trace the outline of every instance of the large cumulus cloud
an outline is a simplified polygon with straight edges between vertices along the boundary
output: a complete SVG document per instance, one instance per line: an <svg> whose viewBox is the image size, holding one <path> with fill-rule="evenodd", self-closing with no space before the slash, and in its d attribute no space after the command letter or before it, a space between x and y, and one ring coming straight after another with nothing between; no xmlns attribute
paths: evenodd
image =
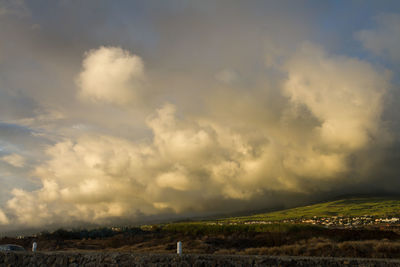
<svg viewBox="0 0 400 267"><path fill-rule="evenodd" d="M285 192L309 194L319 188L325 190L339 181L344 184L353 184L351 180L345 180L356 166L350 164L350 158L357 157L358 152L376 143L377 136L386 136L386 129L380 125L384 94L389 85L390 75L364 61L343 56L329 55L319 46L305 42L281 67L281 71L287 75L278 89L286 104L280 111L263 111L258 116L275 116L279 119L254 127L236 127L242 123L246 124L245 118L239 117L228 123L215 117L178 115L178 106L168 103L161 106L144 120L153 137L139 141L102 134L88 133L79 135L74 139L66 138L47 149L48 160L37 166L34 173L40 180L43 187L33 192L17 189L12 190L13 197L7 202L7 213L19 225L67 224L76 221L107 223L117 220L140 219L140 216L163 214L184 214L188 212L222 212L221 206L212 207L211 202L236 201L251 201L268 192ZM136 87L129 87L130 69L123 75L121 84L113 73L101 76L99 86L108 85L99 99L115 104L127 99ZM99 53L125 55L130 66L129 53L118 48L102 48L92 50L83 62L84 68L79 77L87 76L89 56ZM121 66L107 61L106 67L119 71ZM93 67L102 69L106 66L96 63ZM380 139L379 143L385 143L389 140ZM95 91L98 87L89 87Z"/></svg>
<svg viewBox="0 0 400 267"><path fill-rule="evenodd" d="M134 1L115 4L107 1L86 1L82 3L47 1L47 8L33 2L0 0L0 113L0 230L29 227L69 226L80 224L129 223L153 219L193 216L298 205L346 194L384 192L399 193L398 149L400 132L398 105L397 32L398 14L378 14L382 8L370 10L372 26L354 24L340 28L349 21L357 21L358 13L344 14L342 9L331 9L325 3L280 1L275 3L253 2L176 2L166 4L150 1L139 5ZM344 16L333 30L328 22L339 16ZM96 12L92 12L94 2L97 6Z"/></svg>

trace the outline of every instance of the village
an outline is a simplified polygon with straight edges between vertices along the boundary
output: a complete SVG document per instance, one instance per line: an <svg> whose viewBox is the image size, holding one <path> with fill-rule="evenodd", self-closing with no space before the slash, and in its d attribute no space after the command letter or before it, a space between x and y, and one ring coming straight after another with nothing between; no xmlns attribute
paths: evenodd
<svg viewBox="0 0 400 267"><path fill-rule="evenodd" d="M365 216L353 217L336 216L328 217L319 217L315 216L312 218L304 218L288 219L277 221L259 220L240 222L230 222L227 224L278 224L282 223L287 224L308 224L312 225L323 226L327 228L358 228L372 226L370 227L393 228L400 228L400 217L388 217L382 218L373 216L363 215ZM217 224L225 224L221 222Z"/></svg>

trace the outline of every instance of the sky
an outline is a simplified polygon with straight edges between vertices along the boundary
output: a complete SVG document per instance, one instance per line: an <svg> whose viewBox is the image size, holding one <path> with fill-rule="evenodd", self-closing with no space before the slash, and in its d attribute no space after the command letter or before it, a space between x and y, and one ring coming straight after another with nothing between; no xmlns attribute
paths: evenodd
<svg viewBox="0 0 400 267"><path fill-rule="evenodd" d="M368 194L400 195L400 111L400 1L338 1L188 1L112 1L98 0L48 1L0 0L0 232L88 225L116 225L185 218L295 206L347 195Z"/></svg>

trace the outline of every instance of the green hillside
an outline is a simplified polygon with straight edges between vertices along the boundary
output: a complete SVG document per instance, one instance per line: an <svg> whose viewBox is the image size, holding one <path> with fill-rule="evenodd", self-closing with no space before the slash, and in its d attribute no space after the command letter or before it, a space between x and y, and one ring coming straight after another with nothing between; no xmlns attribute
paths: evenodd
<svg viewBox="0 0 400 267"><path fill-rule="evenodd" d="M311 218L314 216L321 217L341 216L348 217L353 217L366 215L382 217L391 216L400 216L400 198L381 198L376 197L372 198L353 198L340 200L295 208L273 212L253 215L249 216L235 217L223 219L222 221L278 221L286 219Z"/></svg>

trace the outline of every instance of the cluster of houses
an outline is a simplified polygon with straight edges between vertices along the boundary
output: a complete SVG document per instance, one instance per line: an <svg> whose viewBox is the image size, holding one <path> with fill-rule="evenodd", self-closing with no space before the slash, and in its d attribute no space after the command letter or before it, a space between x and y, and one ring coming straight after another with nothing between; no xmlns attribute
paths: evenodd
<svg viewBox="0 0 400 267"><path fill-rule="evenodd" d="M396 217L384 218L370 216L364 215L366 216L352 217L343 217L339 216L325 217L318 217L314 216L313 218L309 219L301 218L303 219L289 220L283 220L282 223L300 223L316 225L320 225L329 227L352 228L362 226L370 226L377 225L381 226L390 225L395 225L400 224L400 218Z"/></svg>
<svg viewBox="0 0 400 267"><path fill-rule="evenodd" d="M315 216L312 218L307 218L287 219L279 221L247 221L242 224L274 224L278 223L297 224L306 224L322 226L336 228L354 228L368 226L379 226L383 227L388 226L393 226L400 227L400 217L387 217L383 218L365 215L364 216L354 217L344 217L340 216L324 217L319 217ZM236 222L231 222L228 224L239 224Z"/></svg>

